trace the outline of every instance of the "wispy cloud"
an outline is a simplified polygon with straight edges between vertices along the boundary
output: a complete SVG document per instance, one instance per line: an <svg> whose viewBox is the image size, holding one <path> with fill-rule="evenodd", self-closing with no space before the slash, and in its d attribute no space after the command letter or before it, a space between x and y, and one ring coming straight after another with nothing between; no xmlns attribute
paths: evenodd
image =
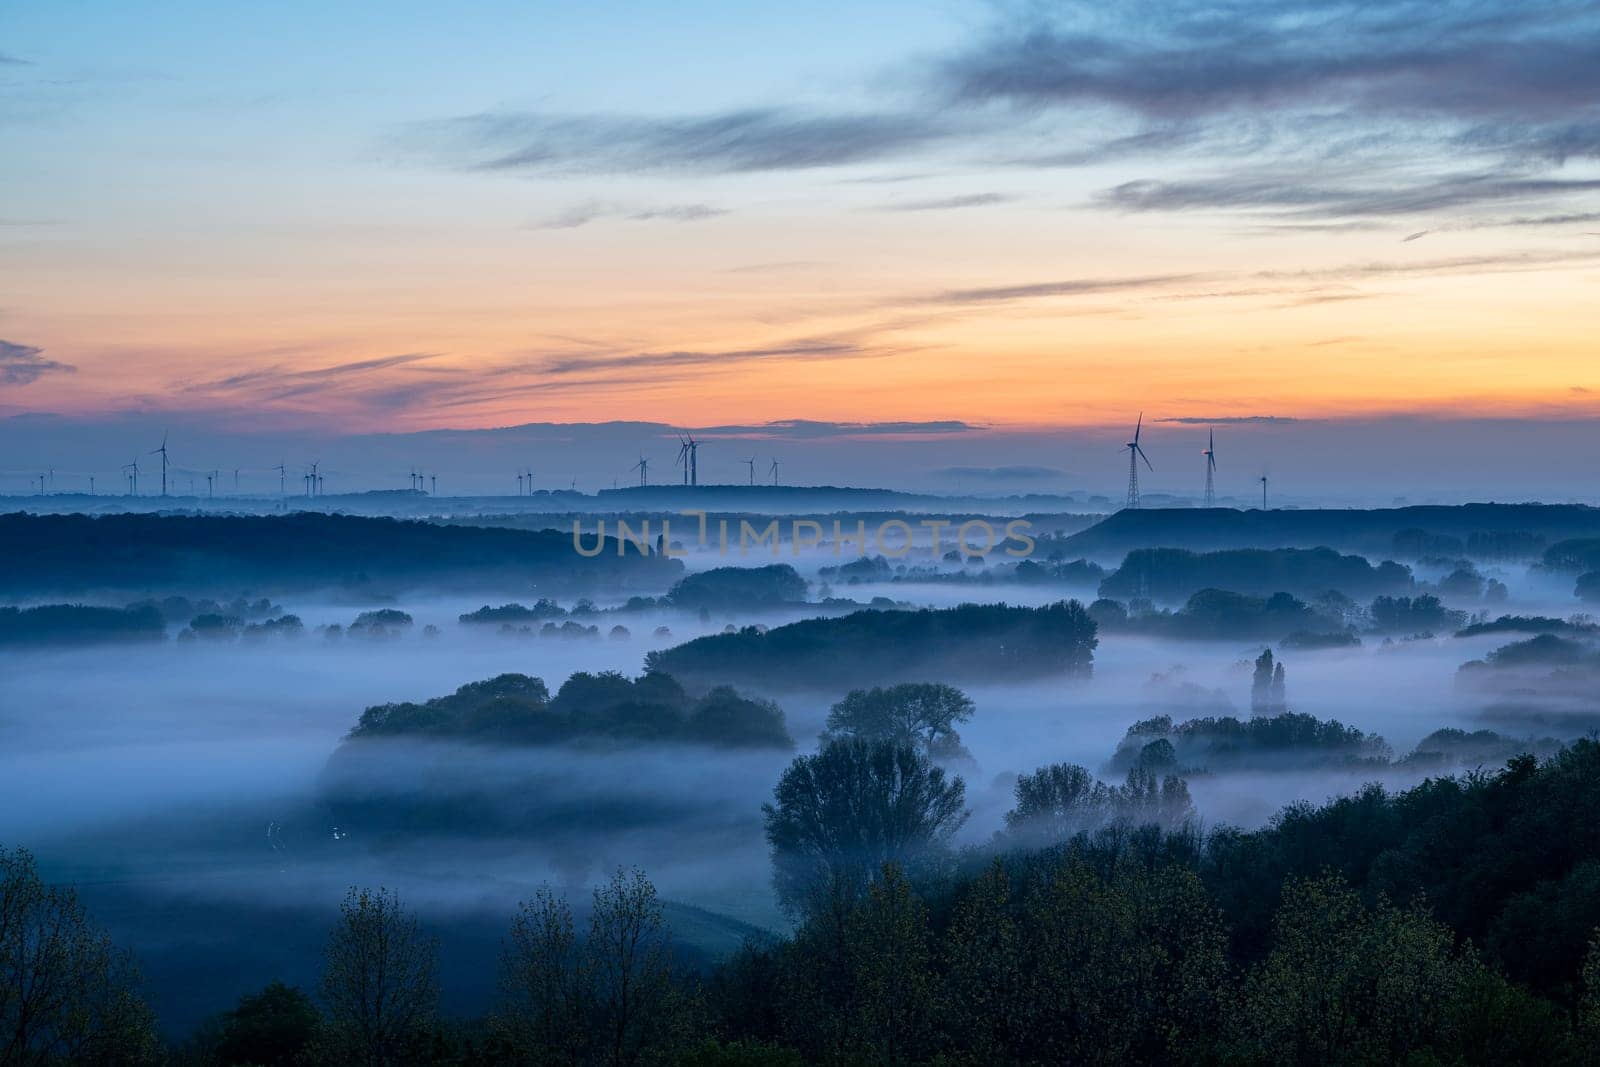
<svg viewBox="0 0 1600 1067"><path fill-rule="evenodd" d="M850 340L814 339L773 346L723 350L673 350L602 356L581 355L551 360L538 365L539 373L550 376L647 371L663 368L719 366L772 360L833 359L876 354L874 350Z"/></svg>
<svg viewBox="0 0 1600 1067"><path fill-rule="evenodd" d="M76 369L73 365L45 358L41 347L22 344L0 339L0 383L11 385L29 385L45 375L56 373L73 373Z"/></svg>
<svg viewBox="0 0 1600 1067"><path fill-rule="evenodd" d="M996 192L986 192L931 199L890 203L879 206L879 210L897 212L943 211L994 205L1013 201L1016 197Z"/></svg>
<svg viewBox="0 0 1600 1067"><path fill-rule="evenodd" d="M1300 422L1304 420L1295 417L1266 415L1251 415L1247 416L1174 416L1158 418L1152 421L1160 423L1169 423L1189 425L1287 424Z"/></svg>
<svg viewBox="0 0 1600 1067"><path fill-rule="evenodd" d="M309 394L383 371L439 358L440 353L405 353L304 370L292 369L277 365L242 372L192 385L190 390L205 392L245 392L259 395L266 399L280 400Z"/></svg>
<svg viewBox="0 0 1600 1067"><path fill-rule="evenodd" d="M728 210L710 205L696 203L634 208L601 201L588 201L570 207L530 226L529 228L554 230L579 228L592 222L609 219L637 222L661 221L674 222L697 222L729 214Z"/></svg>
<svg viewBox="0 0 1600 1067"><path fill-rule="evenodd" d="M1163 120L1244 110L1275 111L1310 104L1377 114L1541 118L1589 107L1600 92L1600 14L1592 4L1437 3L1432 0L1400 0L1376 5L1357 0L1173 0L1162 3L1137 1L1090 14L1073 5L1053 10L1020 4L1017 18L980 43L942 62L935 73L954 99L976 103L1001 102L1033 108L1103 103Z"/></svg>
<svg viewBox="0 0 1600 1067"><path fill-rule="evenodd" d="M798 419L785 419L750 425L733 425L698 428L696 432L709 437L816 439L835 437L909 436L962 434L981 429L967 422L955 420L865 422L844 422Z"/></svg>
<svg viewBox="0 0 1600 1067"><path fill-rule="evenodd" d="M1444 177L1404 187L1378 186L1354 180L1349 184L1320 184L1304 172L1254 178L1236 175L1181 182L1142 180L1123 183L1096 195L1098 204L1120 210L1140 212L1204 209L1237 210L1267 210L1285 217L1324 217L1403 216L1497 203L1546 201L1557 198L1592 195L1600 191L1600 179L1567 179L1533 178L1497 173L1479 173Z"/></svg>
<svg viewBox="0 0 1600 1067"><path fill-rule="evenodd" d="M952 121L934 114L902 113L815 114L781 109L750 109L698 116L655 118L601 115L552 115L530 112L489 112L413 124L402 136L402 145L451 166L482 171L570 174L663 172L735 173L811 169L887 159L950 137L957 130Z"/></svg>
<svg viewBox="0 0 1600 1067"><path fill-rule="evenodd" d="M946 290L919 298L922 302L945 304L974 304L1068 296L1120 293L1156 289L1179 283L1197 281L1207 276L1196 274L1175 274L1134 277L1072 279L1002 286Z"/></svg>

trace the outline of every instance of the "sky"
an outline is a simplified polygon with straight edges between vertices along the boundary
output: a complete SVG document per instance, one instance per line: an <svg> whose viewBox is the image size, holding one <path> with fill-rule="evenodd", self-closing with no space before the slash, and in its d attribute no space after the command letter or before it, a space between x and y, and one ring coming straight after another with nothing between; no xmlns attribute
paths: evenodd
<svg viewBox="0 0 1600 1067"><path fill-rule="evenodd" d="M1236 0L1105 3L611 3L158 5L10 0L0 19L0 411L24 439L41 426L206 425L242 434L348 436L627 420L696 428L798 420L847 426L960 422L1015 441L1116 439L1138 415L1170 427L1269 419L1375 427L1399 446L1440 422L1465 443L1483 423L1512 427L1532 458L1600 417L1600 4ZM1020 447L992 464L1040 461ZM848 463L817 475L846 483Z"/></svg>

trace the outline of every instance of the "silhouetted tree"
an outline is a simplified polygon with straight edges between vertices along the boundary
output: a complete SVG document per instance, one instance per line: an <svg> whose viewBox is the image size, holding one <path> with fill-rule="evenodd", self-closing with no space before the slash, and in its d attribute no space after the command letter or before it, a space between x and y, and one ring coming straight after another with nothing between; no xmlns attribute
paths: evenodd
<svg viewBox="0 0 1600 1067"><path fill-rule="evenodd" d="M421 1040L434 1015L438 997L436 943L422 934L416 917L403 909L397 896L388 890L350 889L327 945L322 991L328 1014L330 1051L346 1062L382 1067L410 1062L410 1050Z"/></svg>
<svg viewBox="0 0 1600 1067"><path fill-rule="evenodd" d="M969 721L976 707L961 690L949 685L932 683L906 683L883 688L853 690L830 710L823 741L856 738L913 747L935 759L949 759L968 755L955 728L956 724Z"/></svg>
<svg viewBox="0 0 1600 1067"><path fill-rule="evenodd" d="M917 749L881 741L841 740L829 743L816 755L798 757L779 779L772 803L763 805L765 832L774 864L774 882L781 904L794 915L835 911L858 898L884 863L895 862L915 869L939 856L967 816L962 778L950 778Z"/></svg>
<svg viewBox="0 0 1600 1067"><path fill-rule="evenodd" d="M591 1023L596 999L594 968L577 941L571 907L548 887L540 887L532 901L521 903L501 955L501 1004L490 1023L516 1054L532 1062L584 1063L592 1040Z"/></svg>
<svg viewBox="0 0 1600 1067"><path fill-rule="evenodd" d="M637 1063L647 1052L661 1051L672 1042L674 989L671 980L668 934L655 887L638 868L625 873L620 867L605 886L595 888L587 946L598 990L599 1031L608 1046L607 1062L616 1065Z"/></svg>
<svg viewBox="0 0 1600 1067"><path fill-rule="evenodd" d="M286 1067L303 1062L312 1046L321 1022L320 1014L311 998L301 989L273 981L258 993L242 995L236 1007L222 1017L213 1056L216 1062L225 1066Z"/></svg>
<svg viewBox="0 0 1600 1067"><path fill-rule="evenodd" d="M0 1065L75 1064L135 1065L159 1062L159 1047L153 1016L138 994L138 977L128 953L116 949L105 934L94 927L72 888L48 886L40 878L32 855L28 851L0 849Z"/></svg>

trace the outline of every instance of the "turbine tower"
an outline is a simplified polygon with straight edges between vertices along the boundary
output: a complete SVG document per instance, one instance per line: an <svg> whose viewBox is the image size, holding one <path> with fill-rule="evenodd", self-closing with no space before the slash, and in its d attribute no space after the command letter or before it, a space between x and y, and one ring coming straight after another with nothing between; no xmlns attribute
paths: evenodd
<svg viewBox="0 0 1600 1067"><path fill-rule="evenodd" d="M123 466L122 470L128 479L129 485L129 496L137 496L137 491L138 467L136 458L132 463Z"/></svg>
<svg viewBox="0 0 1600 1067"><path fill-rule="evenodd" d="M1206 474L1204 500L1204 507L1212 509L1215 505L1214 474L1216 466L1214 448L1214 429L1209 432L1207 449L1203 452L1206 462Z"/></svg>
<svg viewBox="0 0 1600 1067"><path fill-rule="evenodd" d="M286 468L284 463L280 462L276 467L272 468L280 474L280 497L286 497Z"/></svg>
<svg viewBox="0 0 1600 1067"><path fill-rule="evenodd" d="M770 469L770 473L772 480L772 485L778 485L778 479L779 461L774 457Z"/></svg>
<svg viewBox="0 0 1600 1067"><path fill-rule="evenodd" d="M150 455L160 454L162 459L162 483L161 494L163 497L167 495L167 470L168 466L167 443L167 434L164 433L162 445L158 449L150 451Z"/></svg>
<svg viewBox="0 0 1600 1067"><path fill-rule="evenodd" d="M690 485L690 445L687 439L680 435L680 450L674 464L682 466L682 481L685 486Z"/></svg>
<svg viewBox="0 0 1600 1067"><path fill-rule="evenodd" d="M1140 444L1140 438L1142 431L1142 411L1136 424L1136 431L1132 441L1128 442L1125 446L1128 450L1130 463L1127 502L1127 507L1136 509L1140 507L1140 499L1137 464L1141 458L1153 473L1153 467L1150 463Z"/></svg>
<svg viewBox="0 0 1600 1067"><path fill-rule="evenodd" d="M1268 484L1268 476L1262 475L1259 480L1262 486L1262 511L1268 510L1267 496Z"/></svg>
<svg viewBox="0 0 1600 1067"><path fill-rule="evenodd" d="M749 469L749 483L752 487L754 484L754 469L756 461L755 456L745 461Z"/></svg>
<svg viewBox="0 0 1600 1067"><path fill-rule="evenodd" d="M647 486L648 468L648 461L645 457L641 456L639 460L634 466L629 469L630 473L635 469L639 471L639 485L642 487Z"/></svg>
<svg viewBox="0 0 1600 1067"><path fill-rule="evenodd" d="M697 450L700 442L690 434L687 439L688 455L689 484L696 487L698 483L697 472Z"/></svg>

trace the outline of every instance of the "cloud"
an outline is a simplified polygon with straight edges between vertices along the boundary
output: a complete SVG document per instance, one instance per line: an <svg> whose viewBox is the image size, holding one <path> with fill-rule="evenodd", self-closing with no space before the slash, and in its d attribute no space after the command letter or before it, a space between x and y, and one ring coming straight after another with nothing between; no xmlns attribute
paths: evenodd
<svg viewBox="0 0 1600 1067"><path fill-rule="evenodd" d="M599 201L589 201L571 207L529 227L533 229L570 229L608 218L639 222L652 221L687 222L701 221L729 214L728 210L705 204L664 205L642 208L631 208Z"/></svg>
<svg viewBox="0 0 1600 1067"><path fill-rule="evenodd" d="M1014 201L1015 197L995 192L980 193L953 196L944 198L894 203L882 205L879 210L894 212L940 211L992 205Z"/></svg>
<svg viewBox="0 0 1600 1067"><path fill-rule="evenodd" d="M402 145L449 165L479 171L519 173L580 174L659 172L740 173L832 167L896 157L948 137L955 132L951 121L933 114L899 113L812 114L782 109L748 109L707 115L663 118L595 115L560 116L529 112L489 112L414 124L402 134Z"/></svg>
<svg viewBox="0 0 1600 1067"><path fill-rule="evenodd" d="M20 344L0 339L0 383L11 385L29 385L48 373L74 373L77 368L68 364L44 358L41 347Z"/></svg>
<svg viewBox="0 0 1600 1067"><path fill-rule="evenodd" d="M29 66L33 65L30 61L5 53L0 53L0 66Z"/></svg>
<svg viewBox="0 0 1600 1067"><path fill-rule="evenodd" d="M1180 274L1117 278L1063 280L1006 286L948 290L922 297L922 302L948 304L968 304L1054 297L1127 292L1158 288L1173 284L1198 280L1206 276L1195 274Z"/></svg>
<svg viewBox="0 0 1600 1067"><path fill-rule="evenodd" d="M440 353L406 353L349 362L307 370L295 370L276 365L244 372L197 384L190 388L195 391L214 392L242 391L260 394L265 399L286 399L307 394L379 371L405 366L439 358Z"/></svg>
<svg viewBox="0 0 1600 1067"><path fill-rule="evenodd" d="M1232 175L1189 181L1138 180L1119 184L1094 197L1100 205L1130 212L1175 211L1198 209L1268 211L1283 217L1319 217L1334 218L1403 216L1485 204L1584 196L1600 193L1600 179L1558 179L1515 176L1497 172L1449 176L1404 187L1385 184L1318 184L1303 173L1255 177Z"/></svg>
<svg viewBox="0 0 1600 1067"><path fill-rule="evenodd" d="M1526 5L1402 0L1376 5L1357 0L1168 0L1131 3L1089 13L1074 5L1053 19L1035 5L1020 6L1023 15L985 41L938 64L936 75L951 98L973 104L1002 103L1032 109L1100 103L1163 120L1239 111L1275 111L1310 105L1403 116L1544 118L1587 108L1600 92L1600 17L1591 4Z"/></svg>
<svg viewBox="0 0 1600 1067"><path fill-rule="evenodd" d="M1179 416L1156 418L1154 422L1188 425L1233 425L1256 424L1288 424L1305 421L1296 417L1261 415L1249 416Z"/></svg>
<svg viewBox="0 0 1600 1067"><path fill-rule="evenodd" d="M810 439L841 437L962 434L975 431L980 428L959 420L869 422L843 422L797 419L786 419L751 425L712 426L695 430L709 437L744 437Z"/></svg>
<svg viewBox="0 0 1600 1067"><path fill-rule="evenodd" d="M815 339L773 346L725 350L682 350L636 353L618 356L599 357L584 355L558 358L541 364L537 369L540 374L556 377L584 373L648 370L675 367L716 365L779 359L826 359L877 354L852 341Z"/></svg>

